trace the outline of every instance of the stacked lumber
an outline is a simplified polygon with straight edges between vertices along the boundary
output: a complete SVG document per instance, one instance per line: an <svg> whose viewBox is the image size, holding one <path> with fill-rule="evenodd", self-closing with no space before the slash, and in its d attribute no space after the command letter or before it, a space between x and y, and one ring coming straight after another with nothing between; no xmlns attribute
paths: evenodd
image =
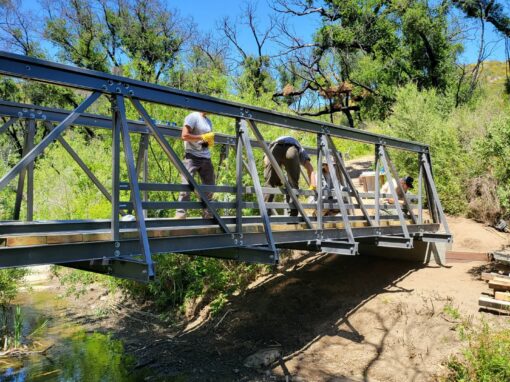
<svg viewBox="0 0 510 382"><path fill-rule="evenodd" d="M479 306L484 309L501 313L510 314L510 276L493 272L491 273L482 273L481 278L488 282L488 286L492 289L492 297L484 294L481 295L479 299Z"/></svg>

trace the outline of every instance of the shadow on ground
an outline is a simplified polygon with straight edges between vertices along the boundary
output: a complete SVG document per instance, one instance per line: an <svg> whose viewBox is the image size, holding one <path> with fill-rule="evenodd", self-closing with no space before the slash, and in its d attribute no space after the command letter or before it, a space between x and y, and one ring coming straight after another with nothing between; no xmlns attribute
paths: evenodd
<svg viewBox="0 0 510 382"><path fill-rule="evenodd" d="M339 336L358 343L365 340L349 322L349 317L375 296L382 293L406 293L411 292L395 286L398 281L418 269L416 263L364 257L343 257L321 254L310 257L298 264L290 264L280 272L241 296L233 297L227 307L216 318L205 321L201 326L173 337L161 335L150 323L150 319L141 320L139 315L132 317L127 316L120 320L116 335L126 340L127 351L135 355L140 367L147 366L157 375L184 375L183 381L239 381L274 380L259 371L244 367L243 362L248 356L263 348L276 347L281 350L283 357L280 361L280 366L285 372L285 362L303 352L323 336ZM143 321L133 328L133 320ZM332 376L333 380L342 376ZM340 326L347 329L338 330ZM383 347L383 343L375 345Z"/></svg>

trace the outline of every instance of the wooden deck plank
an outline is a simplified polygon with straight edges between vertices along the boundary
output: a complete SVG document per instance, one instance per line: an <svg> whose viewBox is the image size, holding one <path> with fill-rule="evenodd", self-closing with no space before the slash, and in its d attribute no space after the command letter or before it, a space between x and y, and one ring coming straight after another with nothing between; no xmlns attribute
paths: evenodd
<svg viewBox="0 0 510 382"><path fill-rule="evenodd" d="M105 230L99 231L95 230L84 230L80 231L68 231L50 232L46 234L8 235L0 236L0 246L8 246L12 247L25 246L32 246L50 244L58 244L84 242L107 241L111 240L111 230ZM220 234L223 232L219 226L208 225L208 226L165 227L149 228L147 231L148 236L152 238L166 237L195 236ZM307 230L308 228L305 223L289 224L275 223L271 225L273 231L286 231ZM243 224L243 233L260 233L264 232L264 226L260 223ZM121 229L120 234L121 240L134 239L138 239L138 233L136 229ZM343 223L337 222L324 223L324 229L344 229ZM368 226L368 223L364 221L354 221L350 223L353 228L364 227ZM382 220L380 226L399 226L399 221L386 221ZM235 225L229 225L230 229L235 230Z"/></svg>
<svg viewBox="0 0 510 382"><path fill-rule="evenodd" d="M6 246L10 247L27 246L38 245L42 245L47 244L47 236L12 236L6 238Z"/></svg>
<svg viewBox="0 0 510 382"><path fill-rule="evenodd" d="M78 233L73 233L75 234L54 235L48 236L46 238L46 243L49 244L62 244L66 243L83 242L83 235Z"/></svg>

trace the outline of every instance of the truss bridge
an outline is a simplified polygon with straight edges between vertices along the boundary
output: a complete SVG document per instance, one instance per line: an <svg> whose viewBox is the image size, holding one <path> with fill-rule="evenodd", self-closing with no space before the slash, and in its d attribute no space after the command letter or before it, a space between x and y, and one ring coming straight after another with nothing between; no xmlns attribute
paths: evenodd
<svg viewBox="0 0 510 382"><path fill-rule="evenodd" d="M47 264L55 264L142 281L150 281L158 273L153 254L185 254L268 264L278 264L281 249L320 251L346 256L371 255L406 258L411 260L444 262L445 251L452 239L433 178L430 153L427 145L286 114L167 87L0 51L0 74L18 81L39 82L74 89L84 99L73 111L0 100L0 136L16 129L23 132L22 155L10 161L7 172L0 175L0 198L14 201L7 208L10 215L0 222L0 268ZM37 205L34 213L34 178L37 174L37 160L50 145L61 145L69 155L63 161L74 161L111 206L110 219L81 220L58 217L54 220L37 220ZM181 130L173 125L157 123L151 115L152 106L204 111L232 124L233 135L215 134L215 144L221 147L222 157L234 162L231 184L203 185L197 182L183 164L179 150ZM331 169L331 187L325 189L319 180L317 190L293 189L272 153L265 137L267 125L284 129L287 135L305 134L315 136L316 145L306 148L312 159L313 167L320 170L325 161ZM68 138L69 130L80 128L101 129L111 136L111 162L106 164L111 175L108 179L100 179ZM375 175L373 190L362 190L350 174L342 152L337 150L339 138L373 146ZM401 184L390 180L400 178L389 153L394 150L407 151L413 159L418 176L416 190L398 202ZM154 182L155 176L149 172L151 145L158 147L174 170L185 178L189 184ZM284 185L280 188L264 187L260 166L261 152L267 157ZM197 213L195 218L173 219L173 212L180 207ZM177 201L176 196L181 191L192 191L196 197L191 201ZM290 201L264 202L266 194L288 196ZM297 216L267 213L273 210L297 210ZM382 181L389 181L390 193L382 195L379 191ZM210 212L211 218L199 217L203 208ZM326 209L337 211L334 215L323 216ZM130 222L122 218L128 214L135 216ZM212 191L215 196L210 200L205 196Z"/></svg>

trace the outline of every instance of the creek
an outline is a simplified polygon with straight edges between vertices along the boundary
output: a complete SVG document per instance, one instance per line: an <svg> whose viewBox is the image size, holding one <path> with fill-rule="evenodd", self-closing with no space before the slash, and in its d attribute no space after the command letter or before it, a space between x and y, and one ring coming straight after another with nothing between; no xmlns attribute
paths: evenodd
<svg viewBox="0 0 510 382"><path fill-rule="evenodd" d="M58 295L53 288L44 287L44 280L32 284L30 288L21 290L13 304L21 306L23 325L23 342L30 344L24 355L13 357L0 356L0 381L4 382L47 381L73 381L92 382L143 381L146 377L151 375L150 370L136 369L136 361L133 356L125 355L123 342L115 339L108 333L90 332L73 318L69 308L69 299Z"/></svg>

